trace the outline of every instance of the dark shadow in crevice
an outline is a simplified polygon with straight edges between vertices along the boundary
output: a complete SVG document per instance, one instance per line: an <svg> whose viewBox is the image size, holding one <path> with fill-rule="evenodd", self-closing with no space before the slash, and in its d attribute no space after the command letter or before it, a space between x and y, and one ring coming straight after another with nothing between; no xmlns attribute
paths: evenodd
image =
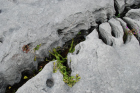
<svg viewBox="0 0 140 93"><path fill-rule="evenodd" d="M62 28L64 29L59 29L57 30L58 34L59 35L63 34L63 31L69 28L67 27Z"/></svg>
<svg viewBox="0 0 140 93"><path fill-rule="evenodd" d="M112 28L111 30L111 35L114 37L116 37L114 32Z"/></svg>
<svg viewBox="0 0 140 93"><path fill-rule="evenodd" d="M62 33L63 30L62 29L58 29L57 31L60 36L63 32Z"/></svg>
<svg viewBox="0 0 140 93"><path fill-rule="evenodd" d="M80 50L79 50L75 53L78 55Z"/></svg>
<svg viewBox="0 0 140 93"><path fill-rule="evenodd" d="M5 38L0 38L0 43L3 43L4 39Z"/></svg>
<svg viewBox="0 0 140 93"><path fill-rule="evenodd" d="M96 28L99 36L99 40L100 38L106 45L113 46L113 43L112 40L110 45L108 44L107 43L107 39L102 36L99 30L99 27L100 23L97 28Z"/></svg>
<svg viewBox="0 0 140 93"><path fill-rule="evenodd" d="M99 26L96 28L99 36L99 40L100 38L107 46L107 40L103 37L102 36L99 30Z"/></svg>
<svg viewBox="0 0 140 93"><path fill-rule="evenodd" d="M2 10L0 8L0 13L2 13Z"/></svg>
<svg viewBox="0 0 140 93"><path fill-rule="evenodd" d="M99 26L102 22L99 20L97 21L96 19L96 22Z"/></svg>
<svg viewBox="0 0 140 93"><path fill-rule="evenodd" d="M130 6L125 6L124 11L120 14L120 18L123 18L129 10L134 9L139 9L140 8L140 4L136 5L134 4ZM115 3L114 4L115 9L116 13L115 16L118 16L119 13ZM115 1L116 1L117 0L115 0Z"/></svg>
<svg viewBox="0 0 140 93"><path fill-rule="evenodd" d="M116 10L115 16L118 16L119 12L116 4L117 2L118 1L114 0L114 6L115 12Z"/></svg>
<svg viewBox="0 0 140 93"><path fill-rule="evenodd" d="M130 9L129 7L125 7L123 12L120 14L122 16L119 18L123 18Z"/></svg>
<svg viewBox="0 0 140 93"><path fill-rule="evenodd" d="M136 5L134 4L129 7L132 9L139 9L140 7L140 3Z"/></svg>
<svg viewBox="0 0 140 93"><path fill-rule="evenodd" d="M33 72L29 70L26 70L22 72L22 76L20 82L19 83L15 83L15 84L11 86L12 85L8 85L6 89L5 93L15 93L19 87L20 87L24 84L30 79L33 77L35 72L33 74ZM37 73L37 72L36 71L36 73Z"/></svg>
<svg viewBox="0 0 140 93"><path fill-rule="evenodd" d="M123 37L123 41L125 45L128 38L128 34L125 30Z"/></svg>

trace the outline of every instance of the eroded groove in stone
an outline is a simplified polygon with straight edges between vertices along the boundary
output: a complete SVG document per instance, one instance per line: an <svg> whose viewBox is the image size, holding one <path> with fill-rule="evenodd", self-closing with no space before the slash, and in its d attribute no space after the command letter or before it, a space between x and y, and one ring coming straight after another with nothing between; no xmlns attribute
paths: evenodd
<svg viewBox="0 0 140 93"><path fill-rule="evenodd" d="M0 38L0 43L3 43L4 39L5 38Z"/></svg>
<svg viewBox="0 0 140 93"><path fill-rule="evenodd" d="M99 30L99 26L97 29L99 37L99 39L101 39L106 45L107 43L106 37L105 39L101 34Z"/></svg>
<svg viewBox="0 0 140 93"><path fill-rule="evenodd" d="M124 17L123 20L127 23L127 27L130 28L126 31L129 32L130 35L134 35L139 42L140 44L140 39L139 26L135 21L127 17Z"/></svg>

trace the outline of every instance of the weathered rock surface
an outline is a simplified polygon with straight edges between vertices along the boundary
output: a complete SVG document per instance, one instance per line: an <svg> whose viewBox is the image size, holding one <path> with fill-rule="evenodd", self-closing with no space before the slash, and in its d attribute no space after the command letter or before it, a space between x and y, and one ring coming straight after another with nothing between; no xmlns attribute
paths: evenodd
<svg viewBox="0 0 140 93"><path fill-rule="evenodd" d="M124 44L123 38L125 29L127 24L121 19L117 18L113 18L106 22L101 24L97 30L96 29L87 36L85 41L82 42L75 47L76 50L72 54L68 54L68 63L72 70L71 76L76 76L74 75L79 74L81 78L79 82L78 82L71 88L69 87L62 81L63 77L60 73L59 70L57 73L53 73L53 62L51 62L45 66L45 68L36 76L20 88L18 90L16 93L139 93L140 91L140 56L140 48L139 43L135 36L133 35L128 35L126 44L125 42ZM48 79L52 79L54 83L54 84L51 88L47 86L46 82ZM113 37L111 33L112 31L114 32L114 36ZM104 40L105 38L107 42L102 41ZM103 36L100 39L99 36ZM140 24L136 24L139 25L140 27ZM112 45L109 44L112 43Z"/></svg>
<svg viewBox="0 0 140 93"><path fill-rule="evenodd" d="M116 8L116 9L120 15L123 11L124 12L125 7L126 8L130 8L131 10L130 6L135 5L139 5L140 4L140 0L114 0Z"/></svg>
<svg viewBox="0 0 140 93"><path fill-rule="evenodd" d="M112 0L75 0L21 0L0 0L0 30L1 28L0 35L0 89L0 93L4 93L5 90L7 85L12 85L19 82L21 77L21 72L25 70L31 70L37 67L38 62L44 59L38 59L34 63L34 58L35 54L39 57L44 57L48 55L48 51L52 49L54 47L61 46L67 41L74 37L78 32L79 31L84 29L84 30L88 29L92 26L97 26L96 21L97 23L102 22L106 22L108 18L109 19L115 14L114 7L114 1ZM30 50L28 53L23 52L21 48L25 45L28 45ZM41 46L39 50L34 53L33 49L39 44L41 44Z"/></svg>

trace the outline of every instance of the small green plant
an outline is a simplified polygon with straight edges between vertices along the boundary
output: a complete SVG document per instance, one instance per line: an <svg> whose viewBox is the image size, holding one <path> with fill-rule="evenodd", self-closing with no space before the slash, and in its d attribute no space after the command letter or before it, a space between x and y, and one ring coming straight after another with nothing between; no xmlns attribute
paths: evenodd
<svg viewBox="0 0 140 93"><path fill-rule="evenodd" d="M15 90L11 93L15 93L17 91Z"/></svg>
<svg viewBox="0 0 140 93"><path fill-rule="evenodd" d="M23 79L28 79L27 75L26 77L25 75Z"/></svg>
<svg viewBox="0 0 140 93"><path fill-rule="evenodd" d="M34 48L34 53L37 49L38 51L41 45L42 44L40 44L38 45ZM36 61L36 57L37 58L35 54L34 61Z"/></svg>
<svg viewBox="0 0 140 93"><path fill-rule="evenodd" d="M11 89L11 86L7 87L10 89Z"/></svg>
<svg viewBox="0 0 140 93"><path fill-rule="evenodd" d="M53 73L56 73L58 68L56 66L54 61L53 66Z"/></svg>
<svg viewBox="0 0 140 93"><path fill-rule="evenodd" d="M120 18L120 14L119 13L116 17Z"/></svg>
<svg viewBox="0 0 140 93"><path fill-rule="evenodd" d="M72 38L71 48L70 46L69 52L72 53L76 50L75 49L73 42L74 44L74 40Z"/></svg>
<svg viewBox="0 0 140 93"><path fill-rule="evenodd" d="M47 59L46 57L46 61L50 61Z"/></svg>
<svg viewBox="0 0 140 93"><path fill-rule="evenodd" d="M33 70L33 74L35 77L36 74L36 70Z"/></svg>
<svg viewBox="0 0 140 93"><path fill-rule="evenodd" d="M80 35L82 33L80 32L77 34Z"/></svg>
<svg viewBox="0 0 140 93"><path fill-rule="evenodd" d="M39 70L39 72L42 70L42 66Z"/></svg>
<svg viewBox="0 0 140 93"><path fill-rule="evenodd" d="M70 76L69 73L70 75L69 71L70 73L70 69L69 69L65 66L62 64L65 63L67 61L67 57L65 58L62 57L56 50L57 49L53 49L53 53L49 51L56 59L57 61L53 63L53 72L56 73L58 69L59 69L59 70L63 75L63 81L68 84L68 86L72 87L75 83L79 81L80 77L78 74L74 77L75 76ZM75 49L74 48L73 42L75 41L72 40L71 46L69 50L69 52L72 52L70 53L74 52Z"/></svg>
<svg viewBox="0 0 140 93"><path fill-rule="evenodd" d="M38 45L33 49L35 50L39 50L39 49L41 45L40 43L39 45Z"/></svg>
<svg viewBox="0 0 140 93"><path fill-rule="evenodd" d="M36 55L34 58L34 61L36 61Z"/></svg>

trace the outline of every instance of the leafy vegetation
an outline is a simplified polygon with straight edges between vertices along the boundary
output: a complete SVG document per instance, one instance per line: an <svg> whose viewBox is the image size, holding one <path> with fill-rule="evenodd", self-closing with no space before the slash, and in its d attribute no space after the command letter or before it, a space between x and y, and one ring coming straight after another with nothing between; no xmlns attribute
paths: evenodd
<svg viewBox="0 0 140 93"><path fill-rule="evenodd" d="M38 45L34 48L34 53L37 49L38 51L41 45L42 44L40 44ZM36 57L37 58L35 54L34 61L36 61Z"/></svg>
<svg viewBox="0 0 140 93"><path fill-rule="evenodd" d="M70 53L73 53L75 50L74 43L73 45L74 41L73 39L71 45L71 46L69 50Z"/></svg>
<svg viewBox="0 0 140 93"><path fill-rule="evenodd" d="M24 79L28 79L28 77L26 76L24 76Z"/></svg>
<svg viewBox="0 0 140 93"><path fill-rule="evenodd" d="M69 41L65 43L66 44L62 47L60 47L58 46L56 50L54 49L52 54L50 52L49 57L39 57L35 54L36 50L39 50L41 46L41 44L37 45L34 49L34 61L36 61L38 57L39 58L43 58L44 60L40 65L39 63L38 70L34 69L32 73L34 74L30 75L32 74L29 75L25 73L22 75L23 77L21 81L19 83L12 86L8 85L10 86L7 86L6 93L15 93L19 87L20 87L28 80L32 77L38 74L49 61L58 60L52 64L54 65L53 68L53 72L56 73L58 69L59 69L59 70L63 75L63 81L71 87L77 82L80 80L80 77L77 73L76 76L71 76L70 73L71 75L71 70L67 65L67 53L70 52L68 53L73 53L75 50L75 45L82 41L86 40L85 39L81 34L80 32L79 35L80 36L78 36L72 40L72 43L69 43ZM30 50L30 46L28 43L26 46L25 44L22 48L23 52L24 52L28 53ZM55 55L52 55L53 53ZM70 61L71 63L71 60Z"/></svg>
<svg viewBox="0 0 140 93"><path fill-rule="evenodd" d="M56 73L58 69L59 69L59 70L63 75L63 81L68 84L68 86L72 87L75 83L79 81L80 77L78 74L74 77L75 76L70 76L70 69L65 66L64 65L65 62L67 62L67 57L65 57L65 58L60 55L56 50L57 49L53 49L53 53L49 51L55 58L57 61L53 63L53 72ZM70 53L73 53L75 49L74 48L73 42L75 41L72 40L71 46L69 50Z"/></svg>
<svg viewBox="0 0 140 93"><path fill-rule="evenodd" d="M43 69L41 65L40 67L41 67L39 70L39 72Z"/></svg>
<svg viewBox="0 0 140 93"><path fill-rule="evenodd" d="M41 45L40 43L39 45L38 45L33 49L35 50L39 50L39 49Z"/></svg>
<svg viewBox="0 0 140 93"><path fill-rule="evenodd" d="M116 17L120 18L120 14L119 13Z"/></svg>
<svg viewBox="0 0 140 93"><path fill-rule="evenodd" d="M34 61L36 61L36 55L34 58Z"/></svg>
<svg viewBox="0 0 140 93"><path fill-rule="evenodd" d="M80 35L82 33L80 32L77 34Z"/></svg>

